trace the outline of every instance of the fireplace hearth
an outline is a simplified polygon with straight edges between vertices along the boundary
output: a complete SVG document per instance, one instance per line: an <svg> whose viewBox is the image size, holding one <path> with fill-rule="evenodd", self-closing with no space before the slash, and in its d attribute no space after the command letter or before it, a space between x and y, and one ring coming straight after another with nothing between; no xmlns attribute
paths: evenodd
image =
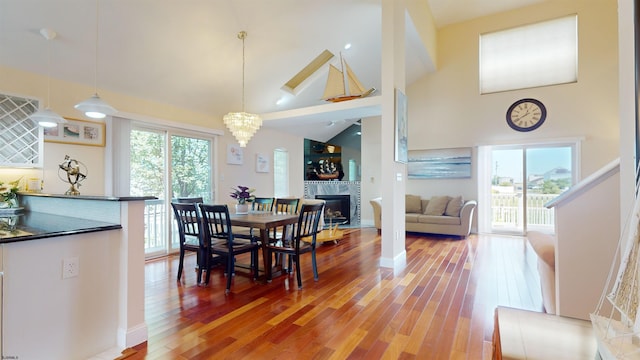
<svg viewBox="0 0 640 360"><path fill-rule="evenodd" d="M350 204L350 195L316 195L315 198L325 200L324 221L326 225L331 224L350 224L350 211L351 213Z"/></svg>

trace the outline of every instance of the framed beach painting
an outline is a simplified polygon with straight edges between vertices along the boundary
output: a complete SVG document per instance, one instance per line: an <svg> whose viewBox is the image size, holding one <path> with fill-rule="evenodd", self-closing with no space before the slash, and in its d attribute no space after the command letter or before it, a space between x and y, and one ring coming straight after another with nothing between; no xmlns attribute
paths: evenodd
<svg viewBox="0 0 640 360"><path fill-rule="evenodd" d="M47 142L61 143L82 145L95 146L105 146L105 124L101 123L75 119L65 117L68 123L60 124L56 127L50 128L44 128L44 141Z"/></svg>
<svg viewBox="0 0 640 360"><path fill-rule="evenodd" d="M408 152L408 178L413 179L440 179L471 178L471 166L472 148L466 147L464 148L432 149L433 150L412 150Z"/></svg>
<svg viewBox="0 0 640 360"><path fill-rule="evenodd" d="M408 159L408 122L407 99L405 94L396 88L395 93L395 161L401 163L407 163Z"/></svg>

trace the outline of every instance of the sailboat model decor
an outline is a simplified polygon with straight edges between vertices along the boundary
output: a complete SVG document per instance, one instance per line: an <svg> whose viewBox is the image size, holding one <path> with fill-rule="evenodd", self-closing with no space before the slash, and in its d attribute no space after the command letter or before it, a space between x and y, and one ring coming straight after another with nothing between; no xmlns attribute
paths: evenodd
<svg viewBox="0 0 640 360"><path fill-rule="evenodd" d="M366 89L360 82L353 71L342 57L342 55L340 56L342 71L331 64L329 66L329 72L324 92L322 99L331 102L338 102L367 97L377 90L374 88Z"/></svg>
<svg viewBox="0 0 640 360"><path fill-rule="evenodd" d="M590 315L598 347L598 352L601 359L640 359L640 267L640 198L636 197L633 209L624 227L623 232L619 240L616 256L604 290L595 312ZM615 280L613 277L615 265L620 258L620 264ZM619 259L623 246L625 250ZM611 287L611 280L615 281ZM607 294L609 288L613 289Z"/></svg>

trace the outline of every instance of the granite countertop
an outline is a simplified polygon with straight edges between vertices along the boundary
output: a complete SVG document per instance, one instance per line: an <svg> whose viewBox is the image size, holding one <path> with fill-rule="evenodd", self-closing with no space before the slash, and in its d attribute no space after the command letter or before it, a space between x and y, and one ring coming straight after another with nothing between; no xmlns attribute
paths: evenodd
<svg viewBox="0 0 640 360"><path fill-rule="evenodd" d="M92 220L28 211L16 214L0 213L0 244L7 243L40 239L52 237L118 229L122 228L121 224L116 224Z"/></svg>
<svg viewBox="0 0 640 360"><path fill-rule="evenodd" d="M75 195L53 194L42 193L28 192L18 192L19 195L24 196L42 197L55 198L70 199L79 200L90 200L113 201L133 201L152 200L157 198L153 196L108 196L86 195Z"/></svg>

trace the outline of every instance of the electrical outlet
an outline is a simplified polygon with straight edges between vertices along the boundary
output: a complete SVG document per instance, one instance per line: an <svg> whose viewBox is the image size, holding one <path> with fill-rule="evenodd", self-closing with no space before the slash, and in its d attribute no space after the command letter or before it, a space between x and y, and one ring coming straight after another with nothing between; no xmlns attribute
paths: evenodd
<svg viewBox="0 0 640 360"><path fill-rule="evenodd" d="M76 277L79 275L79 261L78 257L73 257L71 258L67 258L63 259L62 274L62 278L65 279L69 278Z"/></svg>

